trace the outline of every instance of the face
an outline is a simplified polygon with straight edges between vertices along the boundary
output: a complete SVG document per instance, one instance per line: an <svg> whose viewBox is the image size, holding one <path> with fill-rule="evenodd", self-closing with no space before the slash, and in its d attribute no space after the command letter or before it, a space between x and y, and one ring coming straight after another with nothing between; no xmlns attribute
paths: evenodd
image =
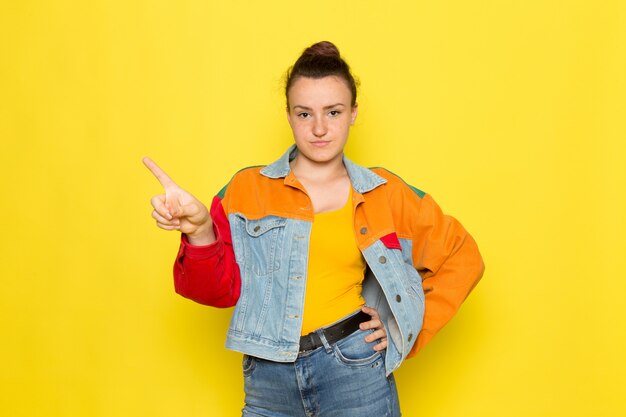
<svg viewBox="0 0 626 417"><path fill-rule="evenodd" d="M300 77L293 83L288 93L289 105L287 112L288 119L299 151L296 160L303 158L315 163L328 163L342 158L343 150L348 138L350 127L355 121L357 114L357 106L351 106L351 92L347 85L341 78L333 76L317 79Z"/></svg>

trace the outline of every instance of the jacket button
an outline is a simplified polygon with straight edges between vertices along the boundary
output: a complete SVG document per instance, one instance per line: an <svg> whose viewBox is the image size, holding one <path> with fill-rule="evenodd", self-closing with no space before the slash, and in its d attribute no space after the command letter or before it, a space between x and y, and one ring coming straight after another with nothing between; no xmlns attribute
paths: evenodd
<svg viewBox="0 0 626 417"><path fill-rule="evenodd" d="M412 342L411 341L413 337L413 335L411 332L408 336L408 342Z"/></svg>
<svg viewBox="0 0 626 417"><path fill-rule="evenodd" d="M398 293L396 296L396 300L398 303L401 302L401 297Z"/></svg>
<svg viewBox="0 0 626 417"><path fill-rule="evenodd" d="M258 232L260 230L260 226L258 225L254 228L254 232Z"/></svg>
<svg viewBox="0 0 626 417"><path fill-rule="evenodd" d="M381 264L385 264L386 262L387 261L385 256L381 256L379 257L379 261Z"/></svg>
<svg viewBox="0 0 626 417"><path fill-rule="evenodd" d="M360 229L360 233L363 235L367 234L368 230L366 227L363 227Z"/></svg>

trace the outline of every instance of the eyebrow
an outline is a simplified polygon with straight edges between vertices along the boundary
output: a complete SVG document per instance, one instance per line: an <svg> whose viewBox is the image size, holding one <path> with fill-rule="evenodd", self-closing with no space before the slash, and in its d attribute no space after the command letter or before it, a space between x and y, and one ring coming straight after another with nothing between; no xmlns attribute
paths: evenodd
<svg viewBox="0 0 626 417"><path fill-rule="evenodd" d="M342 103L337 103L335 104L327 106L326 106L322 109L326 110L334 107L341 106L345 107L346 106ZM304 110L308 110L310 111L314 109L304 106L300 105L296 105L292 107L294 108L292 109L300 108Z"/></svg>

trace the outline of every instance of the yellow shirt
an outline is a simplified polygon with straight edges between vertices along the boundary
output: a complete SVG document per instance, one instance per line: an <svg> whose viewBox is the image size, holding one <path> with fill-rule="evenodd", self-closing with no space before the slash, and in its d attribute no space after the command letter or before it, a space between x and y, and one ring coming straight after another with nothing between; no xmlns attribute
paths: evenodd
<svg viewBox="0 0 626 417"><path fill-rule="evenodd" d="M311 232L308 270L301 335L305 335L316 329L333 323L364 305L364 301L361 295L362 283L366 266L365 261L357 246L354 234L352 198L352 189L344 207L335 211L315 214Z"/></svg>

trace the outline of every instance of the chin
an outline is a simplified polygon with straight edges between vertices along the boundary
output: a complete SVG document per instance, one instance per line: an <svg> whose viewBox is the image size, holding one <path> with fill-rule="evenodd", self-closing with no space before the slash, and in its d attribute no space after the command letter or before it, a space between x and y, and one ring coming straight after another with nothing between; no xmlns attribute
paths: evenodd
<svg viewBox="0 0 626 417"><path fill-rule="evenodd" d="M307 152L303 155L308 159L317 163L324 163L329 162L337 158L342 156L342 152L327 152L329 151L321 152Z"/></svg>

